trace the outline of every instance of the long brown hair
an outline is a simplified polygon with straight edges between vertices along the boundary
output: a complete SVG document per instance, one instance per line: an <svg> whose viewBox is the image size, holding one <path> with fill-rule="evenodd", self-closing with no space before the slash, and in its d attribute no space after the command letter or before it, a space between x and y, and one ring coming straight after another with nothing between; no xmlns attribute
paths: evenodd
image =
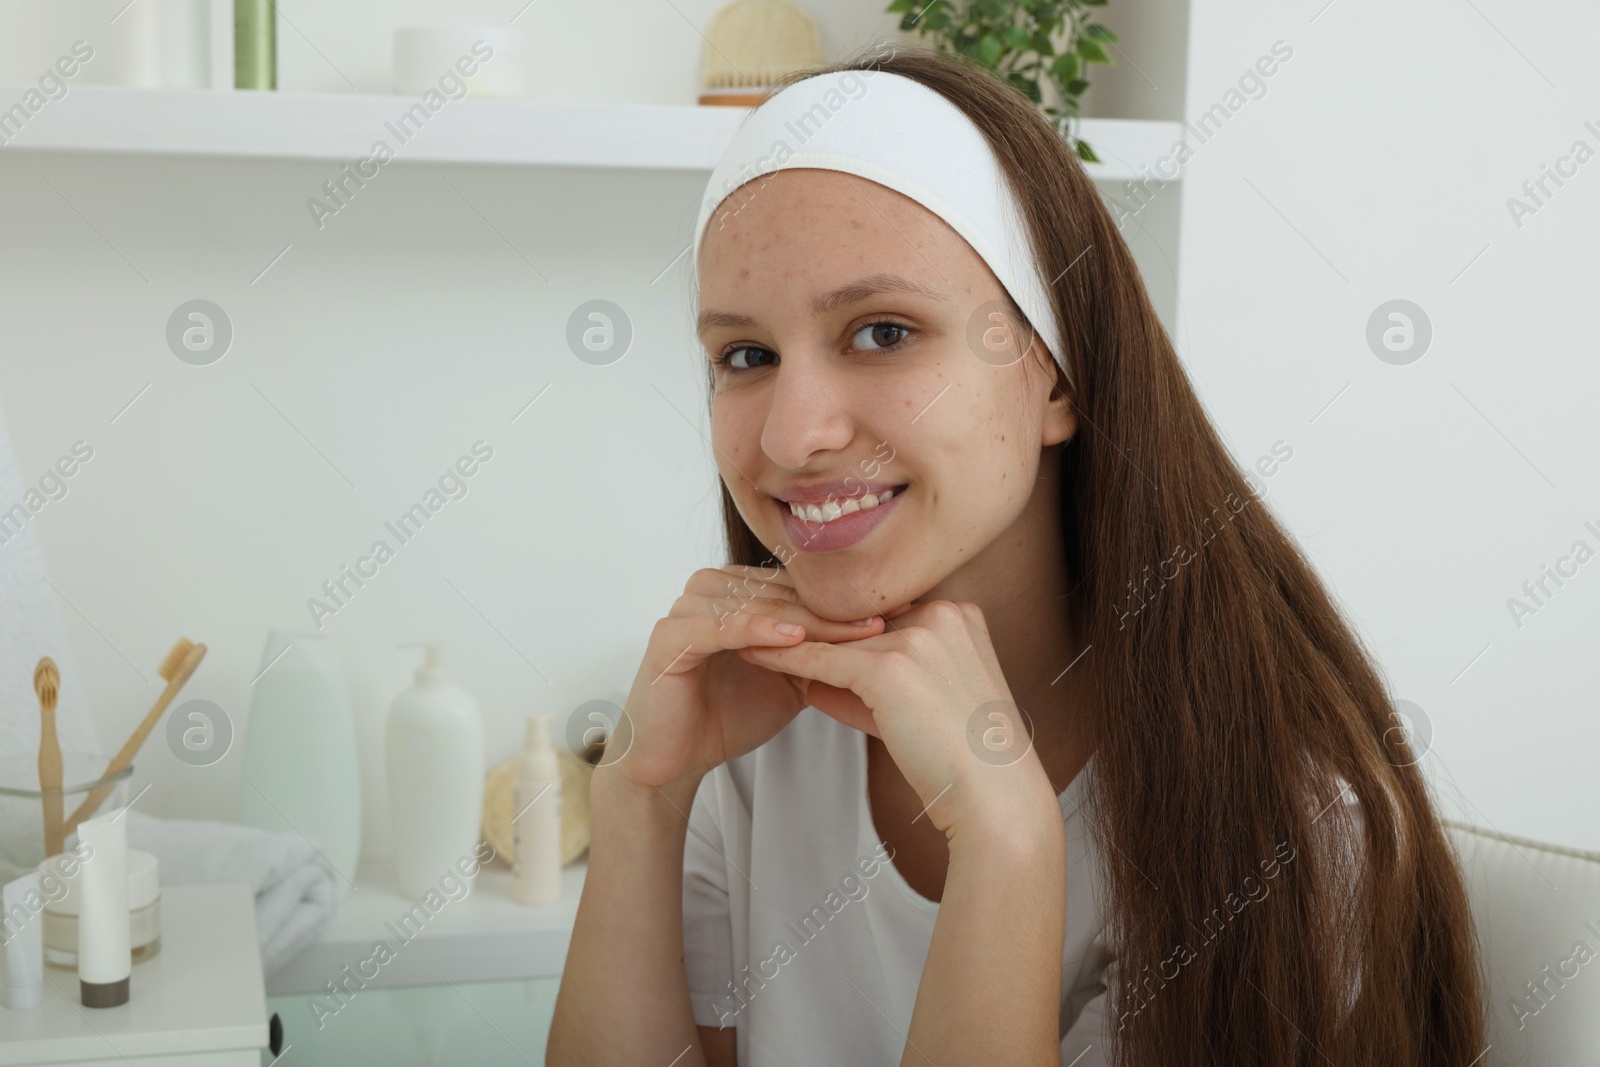
<svg viewBox="0 0 1600 1067"><path fill-rule="evenodd" d="M913 47L798 72L786 83L824 71L881 70L913 78L947 97L982 129L1023 208L1035 254L1062 329L1079 430L1062 446L1062 511L1081 642L1096 762L1085 807L1106 873L1107 936L1119 971L1106 1012L1114 1063L1144 1067L1306 1064L1464 1067L1482 1052L1486 1024L1474 932L1464 883L1378 670L1283 527L1258 499L1207 417L1152 306L1129 250L1077 157L1022 93L962 56ZM724 525L732 563L768 565L773 555L747 527L723 484ZM1359 856L1341 844L1356 840L1335 776L1343 776L1359 801L1366 832Z"/></svg>

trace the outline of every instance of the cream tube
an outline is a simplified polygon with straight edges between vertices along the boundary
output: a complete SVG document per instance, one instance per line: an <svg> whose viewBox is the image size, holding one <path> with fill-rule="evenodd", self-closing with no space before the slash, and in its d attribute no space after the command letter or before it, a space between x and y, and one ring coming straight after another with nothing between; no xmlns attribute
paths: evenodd
<svg viewBox="0 0 1600 1067"><path fill-rule="evenodd" d="M92 858L82 864L77 880L79 897L78 955L81 1001L84 1007L114 1007L128 1002L131 971L130 926L128 891L126 822L119 818L127 809L123 808L83 822L78 829L79 840L93 848Z"/></svg>
<svg viewBox="0 0 1600 1067"><path fill-rule="evenodd" d="M0 897L4 910L3 921L6 986L4 996L5 1007L12 1009L30 1009L40 1007L43 999L42 951L43 898L40 892L39 872L35 871L5 885Z"/></svg>

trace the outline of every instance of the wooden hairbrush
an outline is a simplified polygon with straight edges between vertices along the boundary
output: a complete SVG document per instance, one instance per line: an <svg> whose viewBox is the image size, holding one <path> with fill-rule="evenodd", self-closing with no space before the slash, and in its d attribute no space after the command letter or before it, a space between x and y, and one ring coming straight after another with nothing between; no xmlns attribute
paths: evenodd
<svg viewBox="0 0 1600 1067"><path fill-rule="evenodd" d="M821 65L823 59L817 23L805 10L789 0L735 0L714 15L703 36L700 105L756 106L769 95L773 83L794 71Z"/></svg>

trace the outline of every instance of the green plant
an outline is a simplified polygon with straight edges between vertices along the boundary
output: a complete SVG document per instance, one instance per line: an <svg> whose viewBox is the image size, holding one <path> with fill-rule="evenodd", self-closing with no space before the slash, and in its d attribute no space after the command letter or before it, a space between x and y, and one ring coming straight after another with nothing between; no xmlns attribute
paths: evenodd
<svg viewBox="0 0 1600 1067"><path fill-rule="evenodd" d="M1105 0L892 0L885 12L901 14L900 29L933 36L937 47L963 54L994 71L1040 107L1084 162L1100 162L1089 144L1073 135L1074 122L1079 116L1079 98L1091 83L1084 77L1089 63L1115 64L1103 46L1119 39L1112 31L1094 21L1091 9L1105 6ZM1056 86L1063 106L1044 105L1040 80L1047 78Z"/></svg>

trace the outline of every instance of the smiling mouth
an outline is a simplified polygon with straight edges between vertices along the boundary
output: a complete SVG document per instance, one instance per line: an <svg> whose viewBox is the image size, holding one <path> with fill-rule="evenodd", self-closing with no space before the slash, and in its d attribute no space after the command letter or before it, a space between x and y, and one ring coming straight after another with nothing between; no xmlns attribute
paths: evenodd
<svg viewBox="0 0 1600 1067"><path fill-rule="evenodd" d="M830 499L821 503L793 503L774 498L780 507L786 508L794 517L812 523L827 524L857 512L875 509L903 493L908 486L900 485L875 493L837 499Z"/></svg>

